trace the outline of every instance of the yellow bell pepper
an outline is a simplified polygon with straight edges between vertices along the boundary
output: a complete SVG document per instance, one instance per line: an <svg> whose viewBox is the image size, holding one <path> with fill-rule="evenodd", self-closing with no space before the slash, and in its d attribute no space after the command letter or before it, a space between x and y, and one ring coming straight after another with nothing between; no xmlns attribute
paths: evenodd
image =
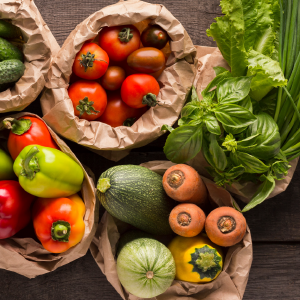
<svg viewBox="0 0 300 300"><path fill-rule="evenodd" d="M188 237L176 236L171 242L168 247L174 257L176 268L176 279L196 283L205 283L214 280L221 273L223 265L223 254L221 248L210 241L206 235L201 234L195 237Z"/></svg>

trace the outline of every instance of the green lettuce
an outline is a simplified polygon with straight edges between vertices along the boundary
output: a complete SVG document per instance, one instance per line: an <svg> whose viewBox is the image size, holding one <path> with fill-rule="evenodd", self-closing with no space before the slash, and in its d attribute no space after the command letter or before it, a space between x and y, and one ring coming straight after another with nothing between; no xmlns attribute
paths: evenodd
<svg viewBox="0 0 300 300"><path fill-rule="evenodd" d="M221 0L221 5L224 16L216 18L216 22L211 24L210 29L207 30L207 35L213 37L217 44L224 58L229 64L233 76L253 76L251 87L251 97L255 100L259 101L274 87L283 86L287 84L278 62L279 29L280 23L280 9L278 0Z"/></svg>

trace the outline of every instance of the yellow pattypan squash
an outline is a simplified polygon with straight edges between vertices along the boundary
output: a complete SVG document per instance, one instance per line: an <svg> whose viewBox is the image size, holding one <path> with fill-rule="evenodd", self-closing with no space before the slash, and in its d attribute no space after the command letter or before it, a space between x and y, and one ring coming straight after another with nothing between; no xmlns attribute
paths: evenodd
<svg viewBox="0 0 300 300"><path fill-rule="evenodd" d="M176 279L196 283L205 283L213 280L221 273L223 265L223 254L221 248L210 241L205 235L202 234L195 237L188 237L176 236L171 242L168 247L174 257L176 268Z"/></svg>

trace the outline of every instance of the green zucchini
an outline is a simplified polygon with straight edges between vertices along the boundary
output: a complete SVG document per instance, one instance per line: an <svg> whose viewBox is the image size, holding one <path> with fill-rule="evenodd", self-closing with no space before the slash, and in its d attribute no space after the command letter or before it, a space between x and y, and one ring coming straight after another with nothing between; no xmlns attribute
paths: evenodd
<svg viewBox="0 0 300 300"><path fill-rule="evenodd" d="M147 238L139 238L127 243L121 250L117 260L117 271L120 282L130 293L138 297L145 298L149 298L154 297L163 293L170 287L175 277L176 272L175 261L169 249L161 243L153 239Z"/></svg>
<svg viewBox="0 0 300 300"><path fill-rule="evenodd" d="M167 196L163 188L162 181L162 176L144 167L131 165L120 165L111 168L104 172L99 178L97 186L97 195L104 208L113 216L120 220L130 224L142 230L152 234L165 235L172 233L168 220L171 211L175 205L175 202Z"/></svg>

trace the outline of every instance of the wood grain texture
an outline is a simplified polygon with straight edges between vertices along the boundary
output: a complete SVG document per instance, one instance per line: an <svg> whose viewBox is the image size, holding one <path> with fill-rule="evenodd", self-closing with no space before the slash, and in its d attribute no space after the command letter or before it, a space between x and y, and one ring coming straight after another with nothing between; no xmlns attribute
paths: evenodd
<svg viewBox="0 0 300 300"><path fill-rule="evenodd" d="M286 192L265 202L245 215L251 230L254 243L254 260L244 300L300 300L300 269L300 220L300 189L299 185L300 177L300 167L298 167L293 180ZM96 264L90 253L84 257L64 266L53 272L31 280L11 272L0 270L0 300L58 300L80 300L84 299L95 300L120 300L121 298L107 280ZM59 43L61 45L73 29L82 21L97 10L116 2L115 0L34 0L43 17ZM214 42L206 36L206 30L214 19L221 14L218 0L189 0L185 1L177 0L147 0L152 3L163 3L183 25L196 45L216 46ZM97 178L108 168L118 164L137 164L153 160L164 160L165 156L162 150L167 134L146 146L132 151L130 155L116 163L105 159L68 140L67 143L83 164L91 168ZM41 115L39 98L25 110Z"/></svg>

